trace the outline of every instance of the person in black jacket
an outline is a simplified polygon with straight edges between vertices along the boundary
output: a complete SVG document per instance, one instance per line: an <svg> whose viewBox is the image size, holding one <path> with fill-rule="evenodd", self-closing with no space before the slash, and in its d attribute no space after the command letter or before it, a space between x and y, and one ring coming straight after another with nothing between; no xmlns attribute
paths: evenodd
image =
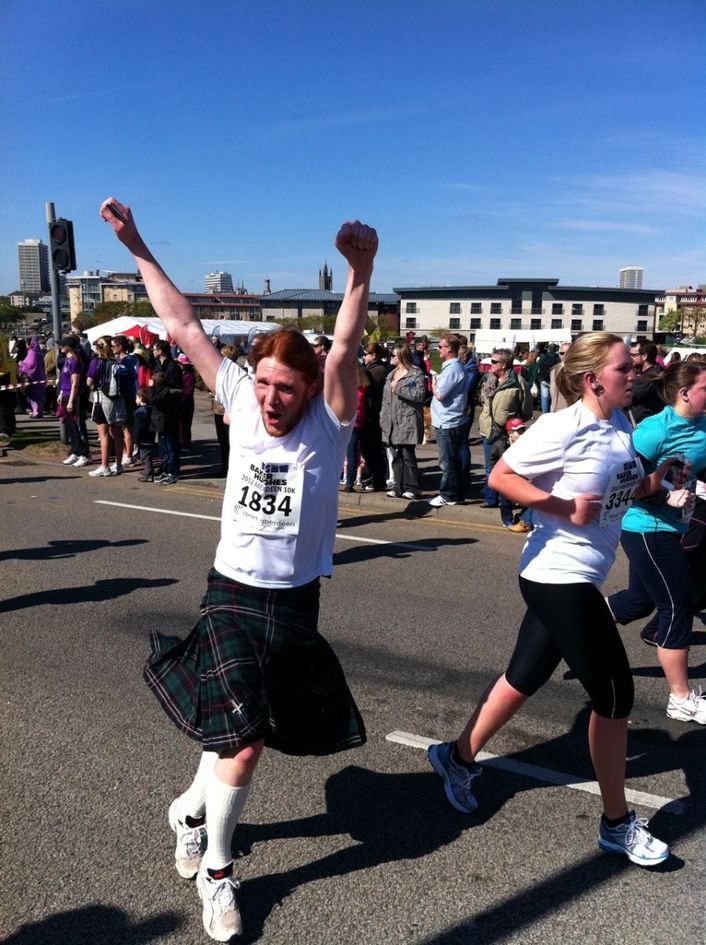
<svg viewBox="0 0 706 945"><path fill-rule="evenodd" d="M167 341L158 338L152 345L152 352L154 363L152 367L152 373L153 377L160 373L165 374L167 381L167 386L171 388L183 388L182 374L178 364L172 357L171 353L171 349Z"/></svg>
<svg viewBox="0 0 706 945"><path fill-rule="evenodd" d="M633 368L637 373L633 386L631 405L626 411L632 423L636 426L647 417L661 412L665 405L660 396L654 381L661 373L661 368L656 364L657 348L656 344L644 343L630 345L630 354Z"/></svg>
<svg viewBox="0 0 706 945"><path fill-rule="evenodd" d="M151 425L152 417L152 408L151 404L154 388L140 388L136 395L136 408L134 413L133 430L133 439L139 450L140 459L143 465L143 472L137 481L146 482L154 482L154 472L153 459L156 434Z"/></svg>
<svg viewBox="0 0 706 945"><path fill-rule="evenodd" d="M366 406L365 419L360 435L361 452L371 479L365 491L384 491L387 487L387 463L385 451L382 442L382 434L380 424L380 414L384 387L390 365L383 361L384 350L380 344L373 342L365 346L363 357L364 368L370 382L366 390Z"/></svg>
<svg viewBox="0 0 706 945"><path fill-rule="evenodd" d="M557 352L557 345L551 345L541 350L536 363L539 367L540 389L540 398L541 412L546 413L550 412L551 406L551 394L550 379L552 368L560 363L561 359Z"/></svg>
<svg viewBox="0 0 706 945"><path fill-rule="evenodd" d="M152 408L150 429L159 435L158 443L161 461L161 470L155 481L164 485L171 485L177 482L180 470L179 449L179 420L182 391L181 387L169 386L167 371L155 373L152 379L152 395L149 401ZM178 365L172 360L173 365L178 369Z"/></svg>

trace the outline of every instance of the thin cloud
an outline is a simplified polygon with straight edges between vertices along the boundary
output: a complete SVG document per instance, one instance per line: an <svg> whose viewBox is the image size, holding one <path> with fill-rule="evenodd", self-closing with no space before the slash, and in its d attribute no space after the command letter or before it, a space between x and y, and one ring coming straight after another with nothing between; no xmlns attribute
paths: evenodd
<svg viewBox="0 0 706 945"><path fill-rule="evenodd" d="M209 266L226 265L232 266L243 265L247 263L247 260L243 259L216 259L218 260L197 261L193 264L195 265L207 267Z"/></svg>
<svg viewBox="0 0 706 945"><path fill-rule="evenodd" d="M660 232L659 228L641 224L625 222L604 220L557 220L546 225L551 228L587 233L600 232L616 232L647 236L655 235Z"/></svg>
<svg viewBox="0 0 706 945"><path fill-rule="evenodd" d="M98 90L79 92L63 96L51 98L45 100L45 104L56 104L97 98L109 94L109 90Z"/></svg>
<svg viewBox="0 0 706 945"><path fill-rule="evenodd" d="M488 185L465 182L440 182L432 185L433 188L456 191L475 193L481 193L486 194L492 192L493 188L489 187Z"/></svg>
<svg viewBox="0 0 706 945"><path fill-rule="evenodd" d="M706 208L706 175L655 170L649 170L642 173L582 176L563 182L566 188L560 199L565 205L588 206L612 210L616 215L625 212L654 215L700 217Z"/></svg>
<svg viewBox="0 0 706 945"><path fill-rule="evenodd" d="M275 132L293 133L352 126L386 123L415 118L430 112L430 107L410 104L405 106L390 106L366 109L356 111L343 109L339 111L333 109L330 113L314 116L290 119L271 124L269 129Z"/></svg>

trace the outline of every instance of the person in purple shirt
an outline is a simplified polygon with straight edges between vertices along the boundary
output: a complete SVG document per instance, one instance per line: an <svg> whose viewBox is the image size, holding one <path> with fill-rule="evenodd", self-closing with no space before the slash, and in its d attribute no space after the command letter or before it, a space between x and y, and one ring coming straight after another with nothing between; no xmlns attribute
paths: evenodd
<svg viewBox="0 0 706 945"><path fill-rule="evenodd" d="M44 412L46 375L43 357L41 353L39 341L35 335L30 339L27 354L19 365L20 374L27 384L26 391L26 396L31 408L31 418L41 418Z"/></svg>
<svg viewBox="0 0 706 945"><path fill-rule="evenodd" d="M83 363L78 355L79 341L75 336L67 336L61 340L61 350L64 356L58 380L58 405L61 409L66 432L70 445L70 455L62 462L66 465L84 466L90 463L90 453L84 415L81 406L81 390L84 382L83 371Z"/></svg>

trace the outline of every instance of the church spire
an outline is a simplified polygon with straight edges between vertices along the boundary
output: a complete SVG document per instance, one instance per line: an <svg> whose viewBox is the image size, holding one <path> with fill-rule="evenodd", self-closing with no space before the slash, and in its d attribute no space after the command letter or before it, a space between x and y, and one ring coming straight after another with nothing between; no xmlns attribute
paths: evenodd
<svg viewBox="0 0 706 945"><path fill-rule="evenodd" d="M328 267L326 260L323 269L324 270L319 269L319 291L332 291L332 284L333 272Z"/></svg>

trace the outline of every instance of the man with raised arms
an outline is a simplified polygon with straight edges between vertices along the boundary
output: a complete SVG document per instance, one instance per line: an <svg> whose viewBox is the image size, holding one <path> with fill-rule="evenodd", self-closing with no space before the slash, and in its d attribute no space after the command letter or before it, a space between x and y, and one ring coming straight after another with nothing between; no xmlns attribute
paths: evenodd
<svg viewBox="0 0 706 945"><path fill-rule="evenodd" d="M319 578L331 574L337 512L337 487L357 404L356 356L367 314L369 287L378 242L375 230L357 221L342 224L335 245L349 264L347 285L321 384L318 360L307 340L295 329L280 329L269 334L254 352L254 378L220 354L208 338L191 307L160 267L138 232L129 208L110 197L101 205L100 214L135 258L157 315L230 416L230 458L222 515L221 535L197 625L185 640L152 633L153 651L145 669L146 681L179 729L202 744L201 760L192 784L170 805L169 822L177 837L176 868L186 878L196 877L206 932L219 942L241 932L231 851L231 838L244 806L261 752L265 745L293 755L323 755L364 744L366 731L335 654L318 632Z"/></svg>

